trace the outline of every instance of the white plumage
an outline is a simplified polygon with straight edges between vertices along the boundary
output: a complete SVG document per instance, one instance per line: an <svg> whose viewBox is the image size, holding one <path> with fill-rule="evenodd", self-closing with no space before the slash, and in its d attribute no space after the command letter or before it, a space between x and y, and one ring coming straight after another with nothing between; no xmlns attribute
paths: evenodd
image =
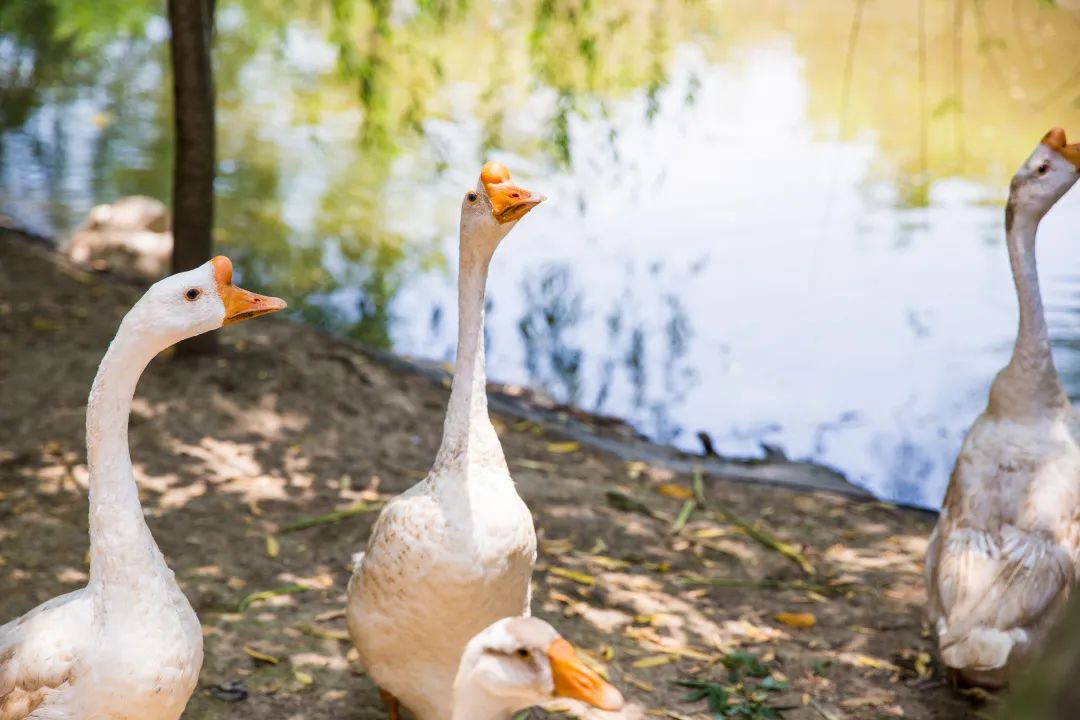
<svg viewBox="0 0 1080 720"><path fill-rule="evenodd" d="M505 168L489 162L475 191L468 192L462 204L459 291L459 338L456 368L441 446L433 468L425 479L388 503L375 524L365 552L358 558L348 589L347 623L365 669L385 694L391 695L391 717L396 717L396 700L406 706L420 720L447 720L450 715L453 682L465 644L496 619L529 613L530 577L536 554L536 540L531 515L515 489L497 436L487 414L483 324L484 287L491 255L515 222L544 198L511 184Z"/></svg>
<svg viewBox="0 0 1080 720"><path fill-rule="evenodd" d="M284 308L282 300L250 294L232 285L230 262L221 256L194 270L168 277L153 285L125 317L98 370L87 406L87 445L90 474L90 578L86 588L52 599L0 628L0 720L177 720L197 683L203 655L200 623L156 545L144 519L130 461L126 426L135 386L144 368L159 351L183 339L236 321Z"/></svg>
<svg viewBox="0 0 1080 720"><path fill-rule="evenodd" d="M1065 395L1053 363L1035 266L1035 234L1040 219L1080 176L1080 145L1066 146L1063 130L1050 131L1013 179L1006 219L1008 248L1020 304L1020 325L1012 359L994 380L987 409L970 429L957 460L938 522L929 542L926 569L931 618L936 628L942 661L968 681L989 686L1005 686L1050 629L1075 584L1080 552L1080 420Z"/></svg>

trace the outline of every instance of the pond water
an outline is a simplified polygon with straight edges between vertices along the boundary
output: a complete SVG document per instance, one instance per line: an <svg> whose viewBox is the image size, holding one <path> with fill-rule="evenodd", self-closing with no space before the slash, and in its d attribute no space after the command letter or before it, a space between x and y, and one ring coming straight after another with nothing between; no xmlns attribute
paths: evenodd
<svg viewBox="0 0 1080 720"><path fill-rule="evenodd" d="M697 451L704 430L723 454L758 454L762 442L831 465L885 498L932 506L939 502L962 434L983 406L992 375L1008 360L1017 312L1003 240L1002 211L1009 176L1051 125L1080 134L1080 70L1075 52L1080 0L921 0L912 3L665 0L513 0L492 4L452 0L272 3L218 0L216 63L219 109L218 241L253 286L287 297L298 316L371 344L427 358L452 359L455 328L456 211L484 159L502 159L522 183L551 197L516 228L494 260L489 287L489 375L494 379L541 388L559 400L627 418L652 438ZM93 205L135 192L168 199L171 161L171 106L163 3L129 0L76 3L41 0L0 6L0 210L33 230L63 238ZM1073 191L1043 223L1039 252L1056 358L1071 392L1080 395L1080 191Z"/></svg>

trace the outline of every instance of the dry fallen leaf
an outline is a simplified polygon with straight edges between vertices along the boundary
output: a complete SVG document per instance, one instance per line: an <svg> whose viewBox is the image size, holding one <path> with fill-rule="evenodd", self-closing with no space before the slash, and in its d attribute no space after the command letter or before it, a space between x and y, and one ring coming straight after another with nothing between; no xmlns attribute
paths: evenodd
<svg viewBox="0 0 1080 720"><path fill-rule="evenodd" d="M265 546L267 556L272 559L276 559L280 552L280 544L276 537L272 535L266 535Z"/></svg>
<svg viewBox="0 0 1080 720"><path fill-rule="evenodd" d="M608 570L619 570L627 567L631 564L626 561L595 554L593 555L585 555L583 559L596 564Z"/></svg>
<svg viewBox="0 0 1080 720"><path fill-rule="evenodd" d="M688 487L675 483L662 483L656 487L657 492L668 497L679 500L687 500L694 497L693 491Z"/></svg>
<svg viewBox="0 0 1080 720"><path fill-rule="evenodd" d="M556 566L551 566L548 570L549 574L564 578L580 584L590 586L595 585L596 581L595 577L586 573Z"/></svg>
<svg viewBox="0 0 1080 720"><path fill-rule="evenodd" d="M925 679L930 677L932 673L931 664L931 657L929 653L921 652L917 656L914 665L915 670L920 679Z"/></svg>
<svg viewBox="0 0 1080 720"><path fill-rule="evenodd" d="M562 442L554 442L548 443L546 448L549 453L556 454L566 454L576 452L580 450L580 444L575 441L564 441Z"/></svg>
<svg viewBox="0 0 1080 720"><path fill-rule="evenodd" d="M841 661L854 666L883 670L898 671L897 667L889 661L859 653L842 653L838 656Z"/></svg>
<svg viewBox="0 0 1080 720"><path fill-rule="evenodd" d="M852 709L852 708L875 707L892 703L895 699L894 693L881 690L877 690L865 695L843 700L838 704L842 707Z"/></svg>
<svg viewBox="0 0 1080 720"><path fill-rule="evenodd" d="M294 670L293 673L295 679L303 685L307 686L313 684L314 680L313 676L304 671L298 670Z"/></svg>
<svg viewBox="0 0 1080 720"><path fill-rule="evenodd" d="M249 646L244 646L243 650L247 655L255 660L275 665L279 664L279 659L274 656L257 650Z"/></svg>
<svg viewBox="0 0 1080 720"><path fill-rule="evenodd" d="M638 660L631 664L634 669L647 669L657 667L675 662L675 657L671 655L653 655Z"/></svg>
<svg viewBox="0 0 1080 720"><path fill-rule="evenodd" d="M775 615L775 620L790 627L803 629L815 627L817 621L814 614L807 612L780 612Z"/></svg>

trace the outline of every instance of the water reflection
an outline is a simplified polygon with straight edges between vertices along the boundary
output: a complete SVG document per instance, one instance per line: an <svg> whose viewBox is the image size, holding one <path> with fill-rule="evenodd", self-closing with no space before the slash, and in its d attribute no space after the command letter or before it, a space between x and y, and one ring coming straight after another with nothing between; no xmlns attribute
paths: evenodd
<svg viewBox="0 0 1080 720"><path fill-rule="evenodd" d="M657 439L698 449L697 430L711 433L720 453L758 452L761 442L831 463L889 497L932 504L939 498L960 437L981 406L992 375L1006 360L1016 314L1002 240L1000 202L1011 170L1051 124L1080 129L1080 70L1072 41L1080 24L1080 0L927 0L917 3L666 0L519 0L497 5L456 0L270 3L218 0L216 57L219 115L218 242L254 282L284 296L303 318L374 345L437 358L452 357L457 209L483 158L503 158L519 177L554 196L515 231L491 268L490 361L492 377L541 387L560 400L627 417ZM66 234L97 203L135 192L168 198L172 148L165 23L159 3L140 0L82 4L44 0L0 5L0 209L40 232ZM1080 394L1080 317L1071 230L1080 218L1079 198L1068 198L1044 225L1039 252L1059 363L1073 394Z"/></svg>

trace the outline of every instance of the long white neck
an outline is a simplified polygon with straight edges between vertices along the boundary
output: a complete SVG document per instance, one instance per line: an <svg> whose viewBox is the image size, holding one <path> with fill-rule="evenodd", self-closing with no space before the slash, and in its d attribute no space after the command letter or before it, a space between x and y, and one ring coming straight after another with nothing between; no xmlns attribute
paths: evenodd
<svg viewBox="0 0 1080 720"><path fill-rule="evenodd" d="M1035 251L1035 239L1041 215L1010 206L1007 216L1007 242L1011 266L1019 303L1019 327L1013 353L1009 363L999 375L991 392L991 406L995 411L1014 416L1031 416L1068 405L1068 399L1061 385L1053 360L1038 278Z"/></svg>
<svg viewBox="0 0 1080 720"><path fill-rule="evenodd" d="M459 263L459 323L456 362L441 446L434 465L438 468L454 467L461 468L483 464L498 470L507 470L499 439L489 418L487 405L484 343L484 314L485 292L490 256L469 242L462 242Z"/></svg>
<svg viewBox="0 0 1080 720"><path fill-rule="evenodd" d="M89 473L90 586L107 597L125 594L149 577L158 578L163 570L171 576L145 522L131 465L128 443L128 422L131 403L136 385L144 369L156 353L156 348L143 343L125 320L99 366L88 400L86 426Z"/></svg>

